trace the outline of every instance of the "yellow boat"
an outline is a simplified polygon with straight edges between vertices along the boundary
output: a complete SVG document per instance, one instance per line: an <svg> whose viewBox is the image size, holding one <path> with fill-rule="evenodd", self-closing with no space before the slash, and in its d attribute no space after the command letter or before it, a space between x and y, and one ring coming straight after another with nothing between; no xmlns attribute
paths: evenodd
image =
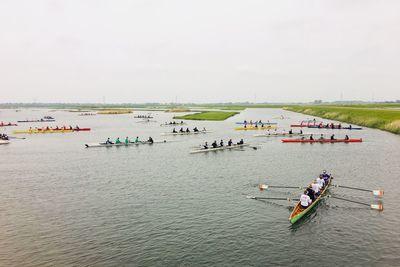
<svg viewBox="0 0 400 267"><path fill-rule="evenodd" d="M17 134L32 134L49 133L58 133L73 132L73 130L67 129L61 129L59 130L29 130L15 131L12 133Z"/></svg>
<svg viewBox="0 0 400 267"><path fill-rule="evenodd" d="M251 126L243 127L234 128L234 130L263 130L268 130L273 129L278 127L275 125L260 125L256 127L255 126Z"/></svg>

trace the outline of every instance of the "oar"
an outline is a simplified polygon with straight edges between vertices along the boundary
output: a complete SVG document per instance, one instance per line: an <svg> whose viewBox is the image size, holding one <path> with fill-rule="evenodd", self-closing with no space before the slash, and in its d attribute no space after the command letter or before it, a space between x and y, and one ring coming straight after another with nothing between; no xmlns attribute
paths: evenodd
<svg viewBox="0 0 400 267"><path fill-rule="evenodd" d="M381 197L384 195L384 191L382 190L372 190L360 188L347 186L339 185L333 185L334 187L350 189L362 191L367 192L372 192L373 194L373 195Z"/></svg>
<svg viewBox="0 0 400 267"><path fill-rule="evenodd" d="M330 195L327 196L329 197L341 200L350 202L366 206L368 206L372 209L378 210L382 211L383 209L383 205L381 204L370 204L362 202L351 200Z"/></svg>
<svg viewBox="0 0 400 267"><path fill-rule="evenodd" d="M246 196L246 198L251 199L260 200L258 199L273 200L278 200L295 201L299 201L299 199L286 198L278 197L264 197L250 196Z"/></svg>
<svg viewBox="0 0 400 267"><path fill-rule="evenodd" d="M10 136L7 138L12 139L22 139L20 140L25 139L27 138L23 138Z"/></svg>
<svg viewBox="0 0 400 267"><path fill-rule="evenodd" d="M306 187L290 186L279 186L273 185L259 184L258 186L261 191L269 188L283 188L298 189L303 189Z"/></svg>

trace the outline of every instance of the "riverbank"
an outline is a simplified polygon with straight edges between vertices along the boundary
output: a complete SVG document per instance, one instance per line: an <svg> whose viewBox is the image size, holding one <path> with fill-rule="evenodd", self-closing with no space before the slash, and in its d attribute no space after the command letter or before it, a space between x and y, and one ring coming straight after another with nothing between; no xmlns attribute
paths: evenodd
<svg viewBox="0 0 400 267"><path fill-rule="evenodd" d="M379 129L400 135L400 109L392 108L383 108L374 106L368 107L364 105L360 107L356 105L354 106L288 106L283 109L287 110L323 118L345 122L351 124L355 124L366 127Z"/></svg>
<svg viewBox="0 0 400 267"><path fill-rule="evenodd" d="M233 112L215 111L206 111L197 113L193 114L190 114L182 116L176 116L172 119L194 120L200 120L217 121L221 121L226 120L226 119L235 115L239 114L239 112Z"/></svg>

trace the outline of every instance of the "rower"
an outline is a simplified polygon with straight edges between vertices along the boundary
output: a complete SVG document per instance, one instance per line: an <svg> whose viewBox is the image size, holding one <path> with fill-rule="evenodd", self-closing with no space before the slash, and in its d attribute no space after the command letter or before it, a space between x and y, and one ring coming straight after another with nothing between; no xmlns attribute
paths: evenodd
<svg viewBox="0 0 400 267"><path fill-rule="evenodd" d="M314 201L315 199L314 191L313 191L309 186L306 190L308 196L310 197L311 201Z"/></svg>
<svg viewBox="0 0 400 267"><path fill-rule="evenodd" d="M342 127L340 123L338 125L338 129L342 129L340 128Z"/></svg>
<svg viewBox="0 0 400 267"><path fill-rule="evenodd" d="M244 143L243 139L242 139L236 144L241 145L245 144Z"/></svg>
<svg viewBox="0 0 400 267"><path fill-rule="evenodd" d="M172 133L177 133L176 129L174 127Z"/></svg>
<svg viewBox="0 0 400 267"><path fill-rule="evenodd" d="M311 186L312 190L313 190L315 195L318 196L320 195L320 191L321 187L318 183L312 183Z"/></svg>
<svg viewBox="0 0 400 267"><path fill-rule="evenodd" d="M126 143L124 144L129 144L129 139L130 138L126 137L124 142Z"/></svg>
<svg viewBox="0 0 400 267"><path fill-rule="evenodd" d="M349 136L347 135L346 134L344 139L346 140L349 140Z"/></svg>
<svg viewBox="0 0 400 267"><path fill-rule="evenodd" d="M320 175L316 180L316 182L322 187L320 188L324 188L325 184L325 182L323 178L322 179L322 175Z"/></svg>
<svg viewBox="0 0 400 267"><path fill-rule="evenodd" d="M330 138L330 140L335 140L335 135L333 133Z"/></svg>
<svg viewBox="0 0 400 267"><path fill-rule="evenodd" d="M136 137L134 142L137 143L139 142L139 137L138 136Z"/></svg>
<svg viewBox="0 0 400 267"><path fill-rule="evenodd" d="M217 148L217 144L216 139L212 144L213 149L214 148Z"/></svg>
<svg viewBox="0 0 400 267"><path fill-rule="evenodd" d="M308 140L314 140L313 135L312 133L310 136L310 139Z"/></svg>
<svg viewBox="0 0 400 267"><path fill-rule="evenodd" d="M76 125L75 129L77 130L81 129Z"/></svg>
<svg viewBox="0 0 400 267"><path fill-rule="evenodd" d="M188 127L186 130L186 133L190 133L190 131Z"/></svg>
<svg viewBox="0 0 400 267"><path fill-rule="evenodd" d="M319 139L320 140L324 140L325 139L322 133Z"/></svg>
<svg viewBox="0 0 400 267"><path fill-rule="evenodd" d="M153 141L152 137L148 137L150 138L147 140L148 143L153 144L154 143L154 139Z"/></svg>
<svg viewBox="0 0 400 267"><path fill-rule="evenodd" d="M307 194L307 190L305 190L301 196L300 199L300 204L303 209L307 209L308 207L312 202L311 198Z"/></svg>
<svg viewBox="0 0 400 267"><path fill-rule="evenodd" d="M115 144L121 144L120 138L118 136L115 142Z"/></svg>
<svg viewBox="0 0 400 267"><path fill-rule="evenodd" d="M349 127L350 131L352 129L352 125L349 125L348 129Z"/></svg>
<svg viewBox="0 0 400 267"><path fill-rule="evenodd" d="M232 139L229 139L228 144L228 146L232 146L233 142Z"/></svg>
<svg viewBox="0 0 400 267"><path fill-rule="evenodd" d="M244 120L244 124L247 124L247 120Z"/></svg>
<svg viewBox="0 0 400 267"><path fill-rule="evenodd" d="M222 138L220 142L220 147L223 147L224 145Z"/></svg>
<svg viewBox="0 0 400 267"><path fill-rule="evenodd" d="M182 121L179 123L183 125L185 123Z"/></svg>
<svg viewBox="0 0 400 267"><path fill-rule="evenodd" d="M71 125L70 124L69 128L71 131L73 129Z"/></svg>
<svg viewBox="0 0 400 267"><path fill-rule="evenodd" d="M204 147L203 145L204 149L208 149L208 143L206 141Z"/></svg>
<svg viewBox="0 0 400 267"><path fill-rule="evenodd" d="M198 128L196 127L194 128L193 129L194 132L199 132Z"/></svg>
<svg viewBox="0 0 400 267"><path fill-rule="evenodd" d="M109 137L108 137L106 142L104 143L107 144L113 144L113 142L111 142Z"/></svg>
<svg viewBox="0 0 400 267"><path fill-rule="evenodd" d="M259 120L260 125L262 122L262 120Z"/></svg>
<svg viewBox="0 0 400 267"><path fill-rule="evenodd" d="M183 133L184 131L182 126L179 131L179 132Z"/></svg>
<svg viewBox="0 0 400 267"><path fill-rule="evenodd" d="M293 135L293 132L291 128L288 133L291 135L292 133Z"/></svg>
<svg viewBox="0 0 400 267"><path fill-rule="evenodd" d="M300 134L303 134L303 132L301 128L300 130Z"/></svg>
<svg viewBox="0 0 400 267"><path fill-rule="evenodd" d="M204 126L202 130L204 132L206 132L206 128Z"/></svg>

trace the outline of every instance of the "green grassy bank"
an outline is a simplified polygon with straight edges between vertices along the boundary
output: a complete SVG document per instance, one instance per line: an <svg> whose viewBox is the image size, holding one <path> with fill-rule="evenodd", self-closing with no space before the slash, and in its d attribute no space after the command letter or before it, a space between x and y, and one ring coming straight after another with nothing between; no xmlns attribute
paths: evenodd
<svg viewBox="0 0 400 267"><path fill-rule="evenodd" d="M194 120L203 120L218 121L222 121L239 113L240 112L232 112L214 111L203 111L205 112L200 112L198 113L181 116L175 116L174 119Z"/></svg>
<svg viewBox="0 0 400 267"><path fill-rule="evenodd" d="M355 105L354 107L344 106L290 106L283 108L287 110L310 115L343 122L379 129L391 132L396 134L400 134L400 109L392 108L382 108L374 106L368 107L363 106L359 107Z"/></svg>

